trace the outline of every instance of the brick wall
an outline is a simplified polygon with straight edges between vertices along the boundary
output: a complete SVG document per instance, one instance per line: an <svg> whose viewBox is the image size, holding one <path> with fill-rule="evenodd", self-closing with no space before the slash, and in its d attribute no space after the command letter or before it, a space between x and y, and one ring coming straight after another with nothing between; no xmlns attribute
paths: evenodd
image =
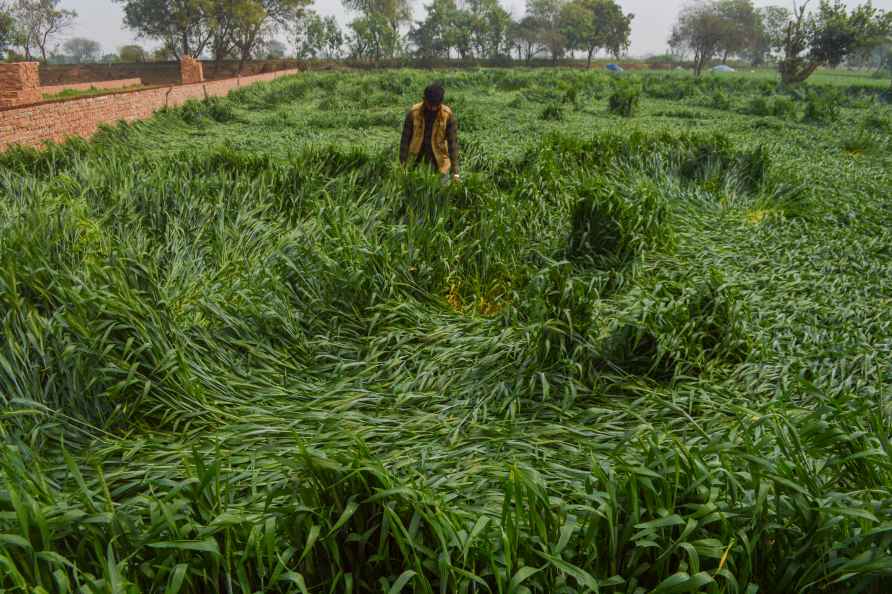
<svg viewBox="0 0 892 594"><path fill-rule="evenodd" d="M101 124L112 124L120 120L131 121L149 118L156 111L166 106L173 107L178 106L191 99L202 99L208 96L223 96L240 87L299 73L299 70L286 70L248 77L234 78L189 85L163 87L31 105L19 108L0 111L0 151L14 144L38 146L49 139L59 143L71 136L91 137Z"/></svg>
<svg viewBox="0 0 892 594"><path fill-rule="evenodd" d="M147 63L129 63L66 65L43 64L40 67L41 84L52 86L71 83L83 83L134 78L140 78L146 86L178 84L180 80L180 62L149 62ZM295 60L261 60L244 63L241 72L241 76L250 76L282 70L290 70L302 68L302 63ZM217 80L239 76L238 61L224 61L218 64L213 61L202 61L205 80Z"/></svg>
<svg viewBox="0 0 892 594"><path fill-rule="evenodd" d="M54 95L66 90L80 90L101 89L119 89L143 85L143 81L138 78L89 82L85 83L74 83L49 86L43 86L39 88L41 95Z"/></svg>
<svg viewBox="0 0 892 594"><path fill-rule="evenodd" d="M190 84L202 82L206 79L204 79L203 68L201 62L189 56L182 56L180 62L181 84Z"/></svg>
<svg viewBox="0 0 892 594"><path fill-rule="evenodd" d="M38 88L40 84L39 75L39 64L35 62L18 62L20 63L0 64L0 108L6 108L18 105L39 101L43 98Z"/></svg>

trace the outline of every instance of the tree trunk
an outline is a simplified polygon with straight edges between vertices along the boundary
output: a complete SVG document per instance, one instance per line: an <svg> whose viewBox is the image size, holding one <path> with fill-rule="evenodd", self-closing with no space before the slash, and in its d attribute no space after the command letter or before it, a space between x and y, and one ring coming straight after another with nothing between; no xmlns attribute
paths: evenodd
<svg viewBox="0 0 892 594"><path fill-rule="evenodd" d="M46 63L47 61L47 56L46 49L48 37L52 32L51 30L47 30L43 35L39 44L39 49L40 49L43 62Z"/></svg>
<svg viewBox="0 0 892 594"><path fill-rule="evenodd" d="M240 60L238 65L238 69L237 76L241 76L243 67L247 60L249 56L250 52L250 47L242 47L240 53Z"/></svg>
<svg viewBox="0 0 892 594"><path fill-rule="evenodd" d="M816 70L821 64L814 62L809 62L805 64L799 64L795 61L791 60L785 60L780 63L778 67L782 82L784 86L795 86L807 80Z"/></svg>
<svg viewBox="0 0 892 594"><path fill-rule="evenodd" d="M587 68L590 69L591 67L594 48L590 48L587 55Z"/></svg>

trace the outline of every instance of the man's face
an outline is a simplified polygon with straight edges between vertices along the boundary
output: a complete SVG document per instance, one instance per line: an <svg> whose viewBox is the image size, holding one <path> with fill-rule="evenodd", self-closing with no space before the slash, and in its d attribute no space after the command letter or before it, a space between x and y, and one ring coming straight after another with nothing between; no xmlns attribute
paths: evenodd
<svg viewBox="0 0 892 594"><path fill-rule="evenodd" d="M441 103L434 103L426 99L424 101L424 106L427 111L429 111L434 112L439 110L440 109Z"/></svg>

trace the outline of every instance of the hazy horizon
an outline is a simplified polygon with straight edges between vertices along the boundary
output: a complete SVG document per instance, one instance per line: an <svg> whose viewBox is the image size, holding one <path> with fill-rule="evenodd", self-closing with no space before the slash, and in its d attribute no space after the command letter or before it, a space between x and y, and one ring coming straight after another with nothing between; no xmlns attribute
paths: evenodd
<svg viewBox="0 0 892 594"><path fill-rule="evenodd" d="M111 0L62 0L62 7L77 10L79 17L76 25L66 37L86 37L98 41L103 47L103 53L117 51L120 46L132 43L138 43L147 47L152 47L158 44L152 40L138 39L135 33L125 28L121 5ZM667 39L676 15L686 0L618 0L625 12L635 13L632 29L630 55L639 57L664 52L667 48ZM321 14L336 16L343 26L350 20L351 14L342 7L340 0L316 0L312 8ZM504 7L516 17L524 13L525 0L501 0ZM430 0L411 0L415 20L423 19L424 11L423 5ZM876 7L886 10L892 10L892 0L878 0L873 3ZM792 4L792 0L766 1L757 0L756 4L762 6L773 4ZM856 0L847 0L846 4L853 6L863 2ZM290 40L283 35L278 36L291 47Z"/></svg>

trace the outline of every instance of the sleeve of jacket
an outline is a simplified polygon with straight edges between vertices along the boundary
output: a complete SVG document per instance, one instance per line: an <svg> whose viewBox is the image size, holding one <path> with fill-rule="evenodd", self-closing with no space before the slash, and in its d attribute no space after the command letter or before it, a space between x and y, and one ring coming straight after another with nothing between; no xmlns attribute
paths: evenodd
<svg viewBox="0 0 892 594"><path fill-rule="evenodd" d="M408 161L410 145L414 131L414 126L411 111L405 117L403 129L400 146L400 163L404 164Z"/></svg>
<svg viewBox="0 0 892 594"><path fill-rule="evenodd" d="M459 174L459 160L460 154L458 138L458 124L454 112L449 119L447 126L447 138L449 157L452 164L452 170L454 174Z"/></svg>

